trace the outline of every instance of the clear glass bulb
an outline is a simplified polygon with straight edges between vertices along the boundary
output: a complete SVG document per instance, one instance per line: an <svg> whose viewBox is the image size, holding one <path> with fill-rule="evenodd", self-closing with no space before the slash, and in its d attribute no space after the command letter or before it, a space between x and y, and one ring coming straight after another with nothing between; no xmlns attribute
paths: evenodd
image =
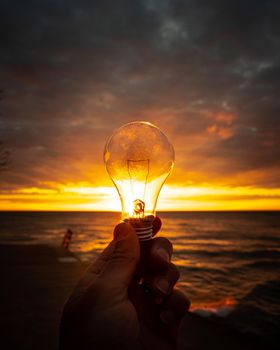
<svg viewBox="0 0 280 350"><path fill-rule="evenodd" d="M174 150L172 145L162 131L151 123L140 121L125 124L114 132L107 142L104 151L104 160L107 171L116 187L119 194L122 206L122 219L131 223L135 228L140 240L146 240L152 237L152 223L156 213L156 205L159 193L165 181L173 169L174 163Z"/></svg>

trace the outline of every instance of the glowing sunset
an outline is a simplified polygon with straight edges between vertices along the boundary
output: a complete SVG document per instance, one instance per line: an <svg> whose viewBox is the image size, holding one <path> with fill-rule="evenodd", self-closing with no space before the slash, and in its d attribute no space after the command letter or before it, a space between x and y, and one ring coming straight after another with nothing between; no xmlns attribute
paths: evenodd
<svg viewBox="0 0 280 350"><path fill-rule="evenodd" d="M28 21L28 6L17 14L26 30L11 33L9 46L5 46L5 54L0 68L2 73L0 103L1 109L0 140L11 153L10 165L5 172L1 172L0 209L77 210L102 210L113 209L107 187L112 185L106 173L102 158L105 142L115 128L135 120L145 120L157 125L172 141L176 154L176 166L167 184L171 189L159 200L159 208L166 210L280 209L279 190L280 170L278 100L278 85L276 49L271 33L267 33L266 51L262 51L262 33L256 43L253 39L248 45L240 45L241 32L250 37L252 29L242 22L244 29L227 29L227 16L220 16L215 30L206 10L200 14L201 21L192 22L193 12L188 10L181 4L181 13L160 6L160 11L153 2L147 7L139 4L122 13L127 18L119 29L108 33L96 17L93 22L81 6L79 17L73 4L67 8L66 15L59 24L51 15L46 29L42 22ZM97 12L113 18L117 5L106 8L102 5ZM70 196L71 188L80 188L83 182L90 190L88 194L75 191ZM183 193L175 198L167 205L168 193ZM41 31L53 41L34 36L35 31ZM197 189L196 196L184 202L192 188ZM38 17L45 16L43 7L36 9ZM209 192L215 193L212 204ZM137 15L138 11L145 11L145 16ZM11 52L16 53L16 58L11 59ZM136 55L141 51L141 61ZM23 43L19 48L18 39ZM65 29L59 32L60 25Z"/></svg>
<svg viewBox="0 0 280 350"><path fill-rule="evenodd" d="M278 209L279 205L280 189L268 188L253 188L248 186L238 187L209 187L205 185L197 186L177 186L165 185L162 190L159 198L157 207L159 211L204 210L273 210ZM63 210L80 211L121 211L121 204L115 187L103 186L91 187L91 183L78 183L69 183L64 186L58 184L54 184L50 187L43 187L39 188L33 187L18 189L6 194L2 194L1 205L1 210L54 210L65 211Z"/></svg>
<svg viewBox="0 0 280 350"><path fill-rule="evenodd" d="M245 120L226 114L218 114L214 117L205 116L202 110L200 117L194 117L188 110L177 115L172 112L161 115L160 109L155 111L147 118L162 126L174 144L176 152L176 165L159 198L158 210L278 210L280 201L279 178L279 166L276 153L278 152L276 136L270 140L260 134L256 127L249 128L241 125ZM116 211L120 210L116 196L116 192L105 169L102 158L105 141L113 130L105 120L110 117L100 117L92 111L92 115L78 120L72 115L69 122L64 119L47 122L42 126L37 121L23 122L19 120L3 120L2 127L7 125L7 133L4 133L4 143L11 152L10 163L1 173L0 210L78 210ZM127 117L113 118L111 125L118 127L121 123L131 120ZM1 104L13 103L5 94ZM277 128L271 123L270 136L277 132ZM250 135L243 135L244 127L247 131ZM275 152L275 159L271 157ZM149 114L142 111L143 115Z"/></svg>

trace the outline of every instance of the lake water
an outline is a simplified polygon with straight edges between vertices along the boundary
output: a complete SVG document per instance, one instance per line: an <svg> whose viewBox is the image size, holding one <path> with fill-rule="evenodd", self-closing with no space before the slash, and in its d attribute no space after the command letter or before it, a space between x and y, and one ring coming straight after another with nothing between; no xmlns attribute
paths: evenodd
<svg viewBox="0 0 280 350"><path fill-rule="evenodd" d="M192 310L204 315L215 314L224 317L225 321L243 331L250 331L266 337L278 337L280 330L280 212L176 212L174 213L159 213L163 223L160 235L169 238L173 244L174 250L173 261L179 267L181 274L180 285L185 291L192 302ZM59 245L68 227L74 232L70 249L77 254L82 260L91 260L111 241L114 225L120 221L120 215L116 213L74 212L0 212L0 243L11 243L32 244L45 243Z"/></svg>

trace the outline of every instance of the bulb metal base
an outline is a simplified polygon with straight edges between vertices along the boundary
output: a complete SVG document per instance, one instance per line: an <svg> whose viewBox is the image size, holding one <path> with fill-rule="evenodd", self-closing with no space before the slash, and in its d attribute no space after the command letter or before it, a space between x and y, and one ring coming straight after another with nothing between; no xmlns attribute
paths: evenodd
<svg viewBox="0 0 280 350"><path fill-rule="evenodd" d="M133 226L139 239L139 241L146 241L152 238L153 230L153 226L154 216L150 215L143 218L128 218L123 221L127 222Z"/></svg>

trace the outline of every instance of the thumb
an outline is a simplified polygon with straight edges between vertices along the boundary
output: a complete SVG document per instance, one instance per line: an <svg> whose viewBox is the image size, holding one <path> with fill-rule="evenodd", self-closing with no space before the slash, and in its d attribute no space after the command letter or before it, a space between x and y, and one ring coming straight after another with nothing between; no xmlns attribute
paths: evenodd
<svg viewBox="0 0 280 350"><path fill-rule="evenodd" d="M134 229L130 224L126 223L120 223L115 227L114 234L114 248L109 259L100 276L104 281L108 280L112 284L128 287L132 279L138 262L140 258L140 250L139 241Z"/></svg>
<svg viewBox="0 0 280 350"><path fill-rule="evenodd" d="M107 300L107 302L114 301L116 297L118 298L126 297L127 293L127 289L133 277L137 265L140 258L140 250L139 241L134 229L129 223L120 223L115 227L114 234L114 239L107 248L93 264L90 268L92 282L90 288L98 298Z"/></svg>

